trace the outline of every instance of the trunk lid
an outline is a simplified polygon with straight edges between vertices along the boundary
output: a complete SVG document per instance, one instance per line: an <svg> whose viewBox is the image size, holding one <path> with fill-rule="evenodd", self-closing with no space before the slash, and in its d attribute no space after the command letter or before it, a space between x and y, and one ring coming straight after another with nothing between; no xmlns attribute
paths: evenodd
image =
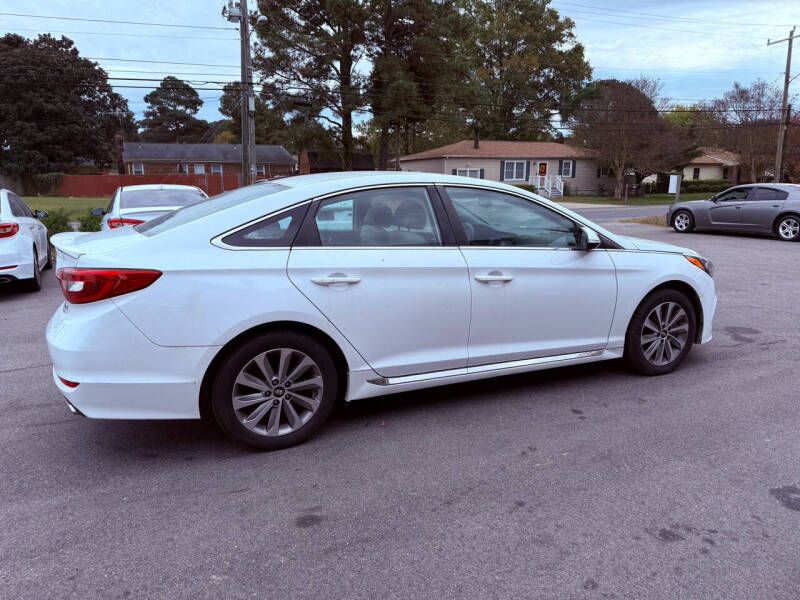
<svg viewBox="0 0 800 600"><path fill-rule="evenodd" d="M146 238L140 234L132 227L124 227L110 231L96 232L68 232L56 234L51 237L51 244L56 250L56 268L69 267L77 265L78 259L82 256L88 254L100 254L121 249L138 243Z"/></svg>

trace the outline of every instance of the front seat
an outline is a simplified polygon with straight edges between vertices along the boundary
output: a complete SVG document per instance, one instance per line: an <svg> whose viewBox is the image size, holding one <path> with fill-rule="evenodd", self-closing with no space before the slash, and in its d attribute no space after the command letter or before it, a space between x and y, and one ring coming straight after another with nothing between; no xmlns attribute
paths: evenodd
<svg viewBox="0 0 800 600"><path fill-rule="evenodd" d="M362 245L387 245L390 241L390 234L387 228L391 227L393 219L392 211L386 204L380 203L374 203L368 210L364 218L364 223L361 228L360 235Z"/></svg>
<svg viewBox="0 0 800 600"><path fill-rule="evenodd" d="M395 211L394 216L394 224L398 229L390 233L392 245L428 245L431 241L417 231L425 229L427 222L427 214L422 204L418 201L409 199L402 202Z"/></svg>

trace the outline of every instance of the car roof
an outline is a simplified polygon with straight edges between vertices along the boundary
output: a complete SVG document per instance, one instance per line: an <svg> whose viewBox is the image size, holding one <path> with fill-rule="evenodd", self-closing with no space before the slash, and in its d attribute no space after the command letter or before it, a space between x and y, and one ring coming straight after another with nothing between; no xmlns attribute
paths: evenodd
<svg viewBox="0 0 800 600"><path fill-rule="evenodd" d="M331 191L343 190L365 186L396 183L417 183L432 184L437 183L468 184L501 189L514 189L514 186L489 180L450 175L446 174L409 171L350 171L348 172L336 172L294 176L276 180L272 183L297 189L322 183L328 183Z"/></svg>
<svg viewBox="0 0 800 600"><path fill-rule="evenodd" d="M140 184L138 185L121 186L119 189L120 192L124 191L143 190L160 190L173 189L196 190L202 191L199 187L195 186L175 184Z"/></svg>

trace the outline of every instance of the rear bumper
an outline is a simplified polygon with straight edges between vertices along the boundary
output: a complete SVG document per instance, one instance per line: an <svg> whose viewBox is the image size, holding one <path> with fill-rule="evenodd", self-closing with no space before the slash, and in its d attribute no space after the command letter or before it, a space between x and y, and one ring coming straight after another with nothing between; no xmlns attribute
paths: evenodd
<svg viewBox="0 0 800 600"><path fill-rule="evenodd" d="M33 278L34 274L32 256L23 257L15 253L13 254L0 252L0 283L6 283L21 279L28 279ZM12 266L14 268L2 268Z"/></svg>
<svg viewBox="0 0 800 600"><path fill-rule="evenodd" d="M85 305L62 304L50 320L46 330L48 348L52 359L54 382L69 404L82 414L91 418L128 419L184 419L199 418L199 391L205 369L216 351L217 347L163 347L150 342L109 300ZM77 387L68 387L58 377L78 383Z"/></svg>

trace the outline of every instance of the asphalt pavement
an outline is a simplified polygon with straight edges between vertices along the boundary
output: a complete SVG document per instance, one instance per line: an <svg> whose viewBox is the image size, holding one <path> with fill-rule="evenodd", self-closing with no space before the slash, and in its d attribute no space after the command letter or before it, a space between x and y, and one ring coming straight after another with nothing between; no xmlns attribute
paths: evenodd
<svg viewBox="0 0 800 600"><path fill-rule="evenodd" d="M314 440L274 454L240 448L197 422L105 422L71 416L54 386L42 330L62 298L51 272L47 272L42 293L0 292L0 598L405 598L579 598L796 599L800 593L800 439L798 303L800 246L752 236L703 234L681 235L653 226L614 224L614 231L693 247L715 262L719 302L712 343L694 349L679 371L655 379L631 374L618 361L558 369L363 401L341 409Z"/></svg>

